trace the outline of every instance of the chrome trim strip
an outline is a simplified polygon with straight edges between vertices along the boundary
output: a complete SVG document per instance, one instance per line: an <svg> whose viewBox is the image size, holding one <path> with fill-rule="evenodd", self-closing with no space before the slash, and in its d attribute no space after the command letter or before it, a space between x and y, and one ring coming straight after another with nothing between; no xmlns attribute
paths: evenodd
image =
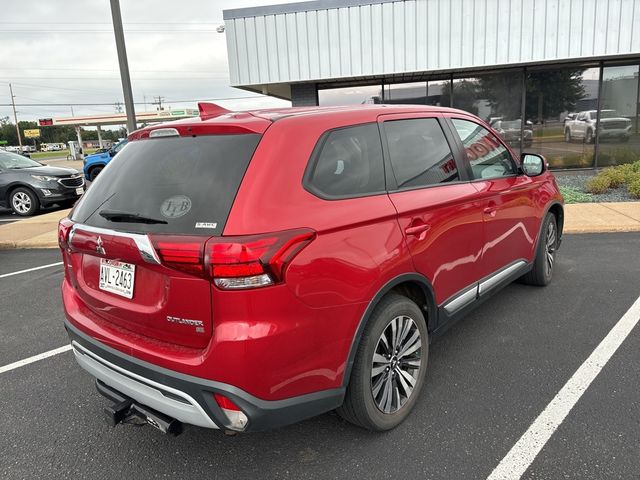
<svg viewBox="0 0 640 480"><path fill-rule="evenodd" d="M452 314L460 309L476 300L478 292L478 285L476 284L470 288L447 303L443 307L448 314Z"/></svg>
<svg viewBox="0 0 640 480"><path fill-rule="evenodd" d="M520 268L527 264L525 260L520 260L516 262L492 275L492 276L483 281L479 285L479 295L481 295L494 287L510 275Z"/></svg>
<svg viewBox="0 0 640 480"><path fill-rule="evenodd" d="M202 427L215 429L219 428L205 412L199 403L186 393L176 389L158 383L115 365L107 361L83 347L75 341L72 342L73 353L79 365L96 378L127 396L132 398L147 406L178 420L185 423ZM181 399L177 400L163 394L163 390Z"/></svg>
<svg viewBox="0 0 640 480"><path fill-rule="evenodd" d="M141 256L145 262L160 265L161 262L147 234L138 234L113 230L111 229L96 227L76 223L72 227L69 236L69 244L72 245L74 235L76 230L81 230L86 232L107 235L129 238L133 239L138 249Z"/></svg>

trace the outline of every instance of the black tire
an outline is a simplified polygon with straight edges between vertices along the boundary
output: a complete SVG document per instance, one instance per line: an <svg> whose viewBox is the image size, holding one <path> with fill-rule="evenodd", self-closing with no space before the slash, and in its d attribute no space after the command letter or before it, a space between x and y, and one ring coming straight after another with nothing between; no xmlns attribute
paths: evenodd
<svg viewBox="0 0 640 480"><path fill-rule="evenodd" d="M522 282L530 285L541 286L546 286L551 282L553 274L553 269L555 265L555 260L558 244L559 236L556 218L553 213L547 213L541 231L532 270L520 278Z"/></svg>
<svg viewBox="0 0 640 480"><path fill-rule="evenodd" d="M9 196L9 205L14 213L20 216L31 216L38 212L40 208L40 203L36 194L31 189L24 187L19 187L13 190L12 190Z"/></svg>
<svg viewBox="0 0 640 480"><path fill-rule="evenodd" d="M89 180L93 182L101 172L102 171L104 167L102 166L95 166L97 167L93 167L89 172Z"/></svg>
<svg viewBox="0 0 640 480"><path fill-rule="evenodd" d="M363 333L356 355L344 402L337 410L340 416L351 423L373 431L383 431L392 429L398 425L409 415L417 400L424 382L428 356L428 334L425 318L419 307L407 297L391 292L385 296L375 308ZM404 356L397 354L385 361L389 362L388 368L378 361L376 370L385 369L374 377L374 355L381 357L377 352L386 347L382 343L382 335L389 333L392 323L407 326L406 343L398 342L408 353L420 341L419 349ZM374 389L378 383L385 387L378 387L384 402L385 389L389 385L389 396L394 396L389 405L389 413L384 413L378 399L374 398ZM407 390L401 383L411 387L410 380L415 380L412 390L406 396ZM417 331L419 335L418 340L410 343ZM409 362L413 365L420 363L417 368L409 367Z"/></svg>
<svg viewBox="0 0 640 480"><path fill-rule="evenodd" d="M630 137L631 136L625 135L624 135L620 137L620 141L624 143L627 143L629 141Z"/></svg>
<svg viewBox="0 0 640 480"><path fill-rule="evenodd" d="M586 131L585 138L585 143L589 144L593 143L594 139L593 132L590 128Z"/></svg>

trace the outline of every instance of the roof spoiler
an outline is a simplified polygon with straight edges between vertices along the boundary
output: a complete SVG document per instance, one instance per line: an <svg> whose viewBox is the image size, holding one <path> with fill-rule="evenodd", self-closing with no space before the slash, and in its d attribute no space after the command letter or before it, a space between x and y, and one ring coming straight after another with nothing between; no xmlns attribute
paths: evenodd
<svg viewBox="0 0 640 480"><path fill-rule="evenodd" d="M205 120L217 117L232 112L216 104L212 103L202 102L198 102L199 115L202 120Z"/></svg>

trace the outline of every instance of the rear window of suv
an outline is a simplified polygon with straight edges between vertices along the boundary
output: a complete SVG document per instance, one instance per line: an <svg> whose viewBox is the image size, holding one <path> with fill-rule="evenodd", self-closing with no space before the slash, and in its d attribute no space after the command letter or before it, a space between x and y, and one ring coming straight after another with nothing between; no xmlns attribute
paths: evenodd
<svg viewBox="0 0 640 480"><path fill-rule="evenodd" d="M206 136L158 138L130 142L108 165L90 187L74 210L71 220L92 226L144 233L220 235L245 172L261 137L257 134L237 134L233 135L210 135ZM142 223L130 220L129 214L160 221L156 223ZM111 216L111 221L103 216Z"/></svg>

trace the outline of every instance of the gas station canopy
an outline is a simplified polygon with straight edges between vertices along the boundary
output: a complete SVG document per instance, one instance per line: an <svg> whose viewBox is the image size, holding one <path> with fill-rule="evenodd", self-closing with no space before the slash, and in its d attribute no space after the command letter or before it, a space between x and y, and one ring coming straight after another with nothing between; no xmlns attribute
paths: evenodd
<svg viewBox="0 0 640 480"><path fill-rule="evenodd" d="M126 124L126 113L109 114L71 117L57 118L47 118L38 120L39 126L69 125L77 127L82 126L100 126ZM136 112L136 123L147 123L162 122L198 116L199 113L197 109L187 109L173 110L170 109L150 112Z"/></svg>

